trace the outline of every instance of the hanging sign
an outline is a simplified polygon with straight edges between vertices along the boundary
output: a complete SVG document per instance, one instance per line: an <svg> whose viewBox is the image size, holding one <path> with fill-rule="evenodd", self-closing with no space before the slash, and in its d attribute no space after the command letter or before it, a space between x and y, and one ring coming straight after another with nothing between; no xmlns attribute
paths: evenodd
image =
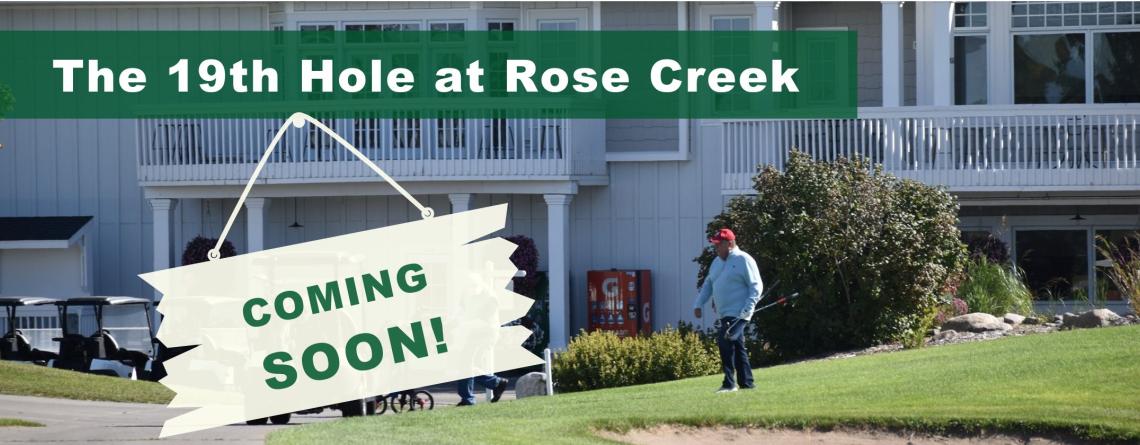
<svg viewBox="0 0 1140 445"><path fill-rule="evenodd" d="M351 145L315 119L298 112L290 120L294 126L316 125L377 172L421 211L422 220L220 259L217 247L209 253L211 261L139 275L164 295L159 311L165 316L157 337L168 347L199 345L165 363L168 375L160 382L177 393L168 407L197 409L166 421L159 437L163 437L359 399L542 363L540 359L519 345L531 334L523 326L502 326L524 315L534 301L506 289L517 269L508 258L517 246L501 238L483 238L505 227L507 204L436 217ZM260 171L289 123L281 128L255 170L218 241L220 247Z"/></svg>

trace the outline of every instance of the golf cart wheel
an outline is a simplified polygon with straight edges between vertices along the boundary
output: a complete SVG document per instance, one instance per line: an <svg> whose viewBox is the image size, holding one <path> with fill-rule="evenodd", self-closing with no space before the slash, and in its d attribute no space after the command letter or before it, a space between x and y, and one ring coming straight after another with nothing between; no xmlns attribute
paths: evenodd
<svg viewBox="0 0 1140 445"><path fill-rule="evenodd" d="M267 418L259 418L257 419L253 419L245 421L247 425L266 425L269 419Z"/></svg>
<svg viewBox="0 0 1140 445"><path fill-rule="evenodd" d="M376 415L377 411L377 407L375 402L371 399L364 399L365 407L365 415Z"/></svg>
<svg viewBox="0 0 1140 445"><path fill-rule="evenodd" d="M410 410L432 410L434 407L434 398L430 392L422 390L417 390L414 394L411 400L410 406Z"/></svg>
<svg viewBox="0 0 1140 445"><path fill-rule="evenodd" d="M361 399L357 400L340 403L340 408L343 417L356 417L364 415L366 411L365 405L367 400Z"/></svg>
<svg viewBox="0 0 1140 445"><path fill-rule="evenodd" d="M274 424L277 425L281 425L288 424L291 419L291 413L279 414L281 415L272 416L268 419Z"/></svg>

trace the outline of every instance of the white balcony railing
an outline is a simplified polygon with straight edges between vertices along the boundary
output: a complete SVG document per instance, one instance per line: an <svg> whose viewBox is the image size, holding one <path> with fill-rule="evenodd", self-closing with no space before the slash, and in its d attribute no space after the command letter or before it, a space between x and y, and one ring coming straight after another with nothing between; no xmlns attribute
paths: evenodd
<svg viewBox="0 0 1140 445"><path fill-rule="evenodd" d="M955 191L1120 189L1140 187L1140 105L1082 105L1078 106L988 106L861 108L857 119L783 120L723 120L723 142L725 147L723 189L735 193L749 193L757 165L770 164L782 169L790 150L799 150L823 160L860 155L883 165L886 170L898 176L946 186Z"/></svg>
<svg viewBox="0 0 1140 445"><path fill-rule="evenodd" d="M431 114L422 102L392 101L414 111L380 112L375 108L337 102L340 118L320 111L309 113L346 139L393 177L406 180L427 179L536 179L585 175L604 175L604 121L569 119L564 106L533 108L536 118L510 118L518 109L480 110L464 106L462 101L434 101L436 108ZM145 184L190 183L232 183L246 181L289 112L267 112L240 119L216 118L205 112L187 117L187 110L168 113L152 112L137 121L137 150L140 182ZM288 130L260 175L267 182L305 182L376 177L373 172L319 129L310 126Z"/></svg>

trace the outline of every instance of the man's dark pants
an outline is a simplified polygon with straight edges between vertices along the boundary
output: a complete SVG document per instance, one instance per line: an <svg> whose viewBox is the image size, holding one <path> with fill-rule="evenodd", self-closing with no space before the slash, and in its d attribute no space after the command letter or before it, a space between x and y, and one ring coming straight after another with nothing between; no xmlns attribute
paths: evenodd
<svg viewBox="0 0 1140 445"><path fill-rule="evenodd" d="M720 326L717 333L717 339L723 371L725 375L722 388L731 388L736 387L738 382L740 388L750 388L754 386L752 372L745 346L743 332L749 321L733 317L725 317L720 320Z"/></svg>

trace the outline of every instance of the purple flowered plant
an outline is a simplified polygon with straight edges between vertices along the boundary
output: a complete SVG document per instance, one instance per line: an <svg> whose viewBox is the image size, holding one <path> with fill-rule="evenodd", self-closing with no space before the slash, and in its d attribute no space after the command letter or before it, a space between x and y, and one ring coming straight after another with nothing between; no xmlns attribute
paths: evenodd
<svg viewBox="0 0 1140 445"><path fill-rule="evenodd" d="M525 272L527 276L514 279L514 290L515 292L528 297L535 298L535 293L538 281L537 269L539 260L537 247L532 239L524 235L516 235L504 238L519 246L512 254L510 258L517 268Z"/></svg>
<svg viewBox="0 0 1140 445"><path fill-rule="evenodd" d="M218 240L217 238L208 238L197 236L187 244L182 257L182 265L189 265L204 262L208 260L208 254L209 250L214 248ZM236 250L230 241L225 241L222 245L220 252L222 258L231 257L237 255Z"/></svg>

